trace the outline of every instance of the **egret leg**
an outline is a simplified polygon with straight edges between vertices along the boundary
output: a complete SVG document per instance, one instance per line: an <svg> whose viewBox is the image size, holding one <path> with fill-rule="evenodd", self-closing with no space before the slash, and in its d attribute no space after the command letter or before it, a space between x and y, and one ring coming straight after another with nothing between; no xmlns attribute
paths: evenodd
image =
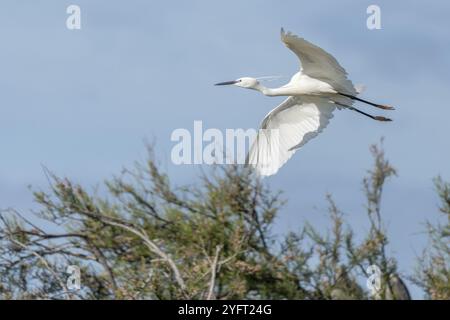
<svg viewBox="0 0 450 320"><path fill-rule="evenodd" d="M357 112L374 120L381 121L392 121L392 119L380 116L375 116L371 115L351 106L346 105L333 101L336 104L353 111Z"/></svg>
<svg viewBox="0 0 450 320"><path fill-rule="evenodd" d="M381 109L388 110L395 110L395 108L391 106L377 104L357 97L355 96L339 92L338 94L344 96L353 100L356 100Z"/></svg>

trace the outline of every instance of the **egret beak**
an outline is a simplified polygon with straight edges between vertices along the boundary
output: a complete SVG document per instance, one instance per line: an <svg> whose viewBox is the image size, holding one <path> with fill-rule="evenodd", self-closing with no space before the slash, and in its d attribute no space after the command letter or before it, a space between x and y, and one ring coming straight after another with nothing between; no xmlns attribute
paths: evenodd
<svg viewBox="0 0 450 320"><path fill-rule="evenodd" d="M215 86L222 86L229 85L233 85L239 82L235 80L236 81L231 81L223 82L215 84Z"/></svg>

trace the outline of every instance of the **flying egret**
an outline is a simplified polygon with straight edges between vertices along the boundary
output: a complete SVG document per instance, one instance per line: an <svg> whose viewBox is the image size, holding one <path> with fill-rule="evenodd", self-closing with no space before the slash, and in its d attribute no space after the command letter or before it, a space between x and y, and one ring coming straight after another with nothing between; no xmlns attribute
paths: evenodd
<svg viewBox="0 0 450 320"><path fill-rule="evenodd" d="M300 71L293 76L289 83L279 88L268 88L262 85L258 79L245 77L232 81L222 82L215 85L232 85L243 88L256 90L267 96L287 96L288 98L266 116L261 124L261 128L248 154L246 163L254 167L261 176L269 176L275 174L293 155L296 151L310 140L318 135L328 124L333 115L335 109L348 109L378 121L391 121L391 119L380 116L374 116L353 107L354 100L385 110L393 110L393 107L374 103L357 97L360 92L347 77L347 72L342 68L334 57L319 47L303 39L281 29L281 41L300 58L301 66Z"/></svg>

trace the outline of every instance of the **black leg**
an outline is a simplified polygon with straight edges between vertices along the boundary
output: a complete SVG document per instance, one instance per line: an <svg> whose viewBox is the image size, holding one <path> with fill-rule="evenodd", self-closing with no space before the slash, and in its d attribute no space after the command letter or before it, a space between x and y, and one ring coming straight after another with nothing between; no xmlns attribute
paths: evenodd
<svg viewBox="0 0 450 320"><path fill-rule="evenodd" d="M348 107L349 110L355 111L370 118L374 120L381 121L391 121L393 120L385 117L379 116L374 116L366 113L360 110L353 107Z"/></svg>
<svg viewBox="0 0 450 320"><path fill-rule="evenodd" d="M346 105L333 101L336 104L346 108L353 111L357 112L374 120L381 121L392 121L392 119L380 116L374 116L364 112L358 109L351 106Z"/></svg>
<svg viewBox="0 0 450 320"><path fill-rule="evenodd" d="M342 93L338 93L343 96L344 96L353 100L356 100L367 104L381 109L388 110L394 110L395 108L390 106L382 105L374 103L371 102L348 94Z"/></svg>

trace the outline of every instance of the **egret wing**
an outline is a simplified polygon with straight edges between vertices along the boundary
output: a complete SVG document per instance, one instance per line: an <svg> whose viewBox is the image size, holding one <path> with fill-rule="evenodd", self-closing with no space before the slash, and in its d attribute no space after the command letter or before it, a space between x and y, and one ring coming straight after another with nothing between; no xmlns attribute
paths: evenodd
<svg viewBox="0 0 450 320"><path fill-rule="evenodd" d="M247 164L253 166L260 175L265 176L269 176L274 174L290 159L297 149L319 134L328 124L333 115L335 109L335 105L325 98L317 97L290 97L268 114L263 121L261 127L247 157Z"/></svg>
<svg viewBox="0 0 450 320"><path fill-rule="evenodd" d="M351 81L347 77L347 73L334 57L321 48L289 32L286 33L282 28L281 33L281 38L283 42L289 49L295 53L300 60L302 68L302 73L314 78L324 81L332 85L335 89L354 95L357 93Z"/></svg>

